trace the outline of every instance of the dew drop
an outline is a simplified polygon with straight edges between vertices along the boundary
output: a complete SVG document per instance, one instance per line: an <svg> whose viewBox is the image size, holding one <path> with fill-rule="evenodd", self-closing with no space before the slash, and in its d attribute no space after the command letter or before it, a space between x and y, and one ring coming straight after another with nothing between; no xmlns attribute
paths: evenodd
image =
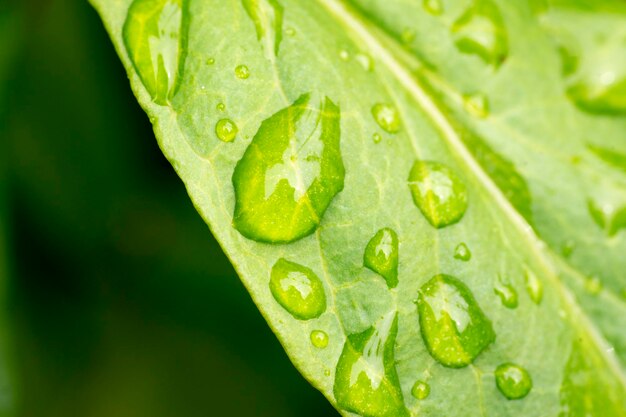
<svg viewBox="0 0 626 417"><path fill-rule="evenodd" d="M233 224L236 229L246 237L260 242L275 243L289 243L309 235L315 231L334 197L343 189L345 172L340 150L340 110L328 97L321 100L319 106L312 106L309 94L304 94L293 103L262 122L241 160L237 164L232 178L236 196Z"/></svg>
<svg viewBox="0 0 626 417"><path fill-rule="evenodd" d="M463 261L468 262L471 258L471 253L468 247L465 243L461 242L463 243L458 244L455 249L454 258Z"/></svg>
<svg viewBox="0 0 626 417"><path fill-rule="evenodd" d="M327 347L329 342L329 339L327 333L321 330L315 330L311 332L310 337L311 343L317 348L322 349Z"/></svg>
<svg viewBox="0 0 626 417"><path fill-rule="evenodd" d="M453 171L440 163L429 161L415 161L409 175L408 182L415 204L432 226L436 228L442 228L457 222L462 218L467 208L467 193L465 185Z"/></svg>
<svg viewBox="0 0 626 417"><path fill-rule="evenodd" d="M220 111L225 111L226 107L224 103L219 103L216 105L216 109Z"/></svg>
<svg viewBox="0 0 626 417"><path fill-rule="evenodd" d="M245 79L249 78L250 74L250 72L249 68L245 65L238 65L235 69L235 74L237 78L241 79Z"/></svg>
<svg viewBox="0 0 626 417"><path fill-rule="evenodd" d="M540 304L543 298L543 284L535 274L532 270L527 269L525 272L525 277L526 289L528 294L531 299L536 305Z"/></svg>
<svg viewBox="0 0 626 417"><path fill-rule="evenodd" d="M603 285L600 279L596 276L591 276L586 279L585 283L585 287L586 291L592 295L596 295L600 293L603 289Z"/></svg>
<svg viewBox="0 0 626 417"><path fill-rule="evenodd" d="M507 283L499 282L494 289L495 294L498 295L501 301L502 305L509 309L513 309L517 308L518 304L518 295L516 290L512 285Z"/></svg>
<svg viewBox="0 0 626 417"><path fill-rule="evenodd" d="M430 388L429 384L423 381L419 380L414 383L414 384L411 390L411 393L413 397L419 400L422 400L428 397L430 393Z"/></svg>
<svg viewBox="0 0 626 417"><path fill-rule="evenodd" d="M456 278L445 274L435 276L419 289L417 303L421 333L429 353L444 366L455 368L462 368L472 363L481 352L495 340L495 335L491 322L484 314L468 287Z"/></svg>
<svg viewBox="0 0 626 417"><path fill-rule="evenodd" d="M572 254L574 250L576 245L574 240L566 240L562 246L561 251L562 255L566 258L569 258Z"/></svg>
<svg viewBox="0 0 626 417"><path fill-rule="evenodd" d="M213 58L209 58L206 60L206 64L209 65L213 65L215 63L215 59Z"/></svg>
<svg viewBox="0 0 626 417"><path fill-rule="evenodd" d="M364 266L377 273L384 278L389 288L393 288L397 286L398 282L398 238L396 233L391 229L385 228L378 231L371 239L367 245L364 254Z"/></svg>
<svg viewBox="0 0 626 417"><path fill-rule="evenodd" d="M588 200L588 206L589 212L592 218L597 225L606 232L609 237L616 235L620 230L626 228L626 205L622 205L621 203L615 203L606 198L601 201Z"/></svg>
<svg viewBox="0 0 626 417"><path fill-rule="evenodd" d="M517 365L510 363L506 363L499 366L495 371L496 383L498 389L505 397L511 400L520 399L526 397L531 390L533 385L531 377L525 369Z"/></svg>
<svg viewBox="0 0 626 417"><path fill-rule="evenodd" d="M404 29L401 35L402 42L406 45L410 44L415 40L416 34L414 30L410 28L405 28L407 29Z"/></svg>
<svg viewBox="0 0 626 417"><path fill-rule="evenodd" d="M296 30L294 28L290 27L286 29L285 32L286 35L291 37L295 36L296 32Z"/></svg>
<svg viewBox="0 0 626 417"><path fill-rule="evenodd" d="M178 79L181 75L185 56L183 43L185 38L186 27L183 23L183 13L182 0L135 0L130 7L123 29L124 43L133 65L146 89L150 94L154 102L160 105L165 105L169 99L173 97L178 87Z"/></svg>
<svg viewBox="0 0 626 417"><path fill-rule="evenodd" d="M455 43L459 50L463 53L476 55L488 64L496 68L499 67L506 58L508 54L508 37L502 16L496 5L490 0L473 0L472 4L462 16L453 24L452 29L455 39Z"/></svg>
<svg viewBox="0 0 626 417"><path fill-rule="evenodd" d="M378 144L379 143L381 142L382 138L383 137L379 134L378 133L374 133L372 138L373 138L374 143Z"/></svg>
<svg viewBox="0 0 626 417"><path fill-rule="evenodd" d="M228 119L222 119L217 122L215 129L216 134L219 139L224 142L232 142L235 138L238 132L238 128L232 120Z"/></svg>
<svg viewBox="0 0 626 417"><path fill-rule="evenodd" d="M390 312L382 317L371 327L363 332L348 336L336 367L334 387L334 394L339 407L346 411L369 417L409 417L409 413L405 407L402 392L394 362L394 348L397 331L397 318L395 312Z"/></svg>
<svg viewBox="0 0 626 417"><path fill-rule="evenodd" d="M340 59L344 61L348 61L350 57L350 55L348 51L346 50L341 50L339 53L339 55Z"/></svg>
<svg viewBox="0 0 626 417"><path fill-rule="evenodd" d="M471 95L468 95L463 98L464 107L467 112L475 117L480 118L486 118L489 114L489 104L487 99L484 94L475 94Z"/></svg>
<svg viewBox="0 0 626 417"><path fill-rule="evenodd" d="M324 372L324 375L328 377L332 374L331 373L330 369L326 369Z"/></svg>
<svg viewBox="0 0 626 417"><path fill-rule="evenodd" d="M443 5L441 0L423 0L423 6L426 12L427 12L432 15L438 16L442 14L443 12Z"/></svg>
<svg viewBox="0 0 626 417"><path fill-rule="evenodd" d="M372 107L371 112L377 124L384 130L389 133L396 133L400 130L401 124L399 115L397 109L393 106L389 104L377 103Z"/></svg>
<svg viewBox="0 0 626 417"><path fill-rule="evenodd" d="M293 316L300 320L307 320L319 317L326 310L326 298L322 282L319 278L311 269L282 258L276 262L271 271L269 287L274 299L286 310Z"/></svg>
<svg viewBox="0 0 626 417"><path fill-rule="evenodd" d="M355 57L356 61L368 72L373 70L374 64L372 59L368 54L362 53L358 53Z"/></svg>

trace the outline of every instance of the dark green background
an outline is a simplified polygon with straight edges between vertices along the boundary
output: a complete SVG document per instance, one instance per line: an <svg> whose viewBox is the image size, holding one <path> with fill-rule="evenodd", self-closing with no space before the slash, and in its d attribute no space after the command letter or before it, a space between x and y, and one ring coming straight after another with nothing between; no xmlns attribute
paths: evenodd
<svg viewBox="0 0 626 417"><path fill-rule="evenodd" d="M330 416L337 415L323 397L301 378L260 315L208 229L194 210L181 182L159 151L147 118L131 94L127 78L97 15L85 0L23 1L0 4L0 12L15 22L2 40L0 72L4 85L0 111L0 171L5 173L2 216L8 232L8 263L0 259L0 275L8 264L8 324L12 330L13 365L19 416L52 417ZM10 44L17 45L13 54L8 53Z"/></svg>

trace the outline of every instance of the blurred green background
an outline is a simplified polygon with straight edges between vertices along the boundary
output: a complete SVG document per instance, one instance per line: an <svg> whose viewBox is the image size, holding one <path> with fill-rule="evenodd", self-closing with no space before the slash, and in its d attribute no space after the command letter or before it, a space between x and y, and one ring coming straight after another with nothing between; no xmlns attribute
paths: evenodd
<svg viewBox="0 0 626 417"><path fill-rule="evenodd" d="M337 416L331 405L297 373L251 300L205 224L196 213L180 181L159 150L148 120L131 94L126 75L97 16L86 0L0 0L0 274L6 314L1 316L0 341L4 363L0 370L0 406L13 395L17 416L50 417ZM13 383L4 383L6 369L12 371Z"/></svg>

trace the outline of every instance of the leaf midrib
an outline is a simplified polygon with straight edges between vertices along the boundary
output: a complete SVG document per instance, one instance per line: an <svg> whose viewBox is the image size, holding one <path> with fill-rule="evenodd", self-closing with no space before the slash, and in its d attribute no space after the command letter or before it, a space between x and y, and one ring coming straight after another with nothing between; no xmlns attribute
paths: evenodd
<svg viewBox="0 0 626 417"><path fill-rule="evenodd" d="M572 325L579 324L582 331L588 335L622 386L626 389L626 377L622 374L620 365L615 355L610 353L609 345L588 316L575 301L575 297L559 278L551 260L554 256L528 223L515 209L502 192L478 163L434 101L406 67L400 62L396 54L386 49L385 45L397 49L396 53L406 56L405 52L398 47L396 41L370 22L356 10L342 0L317 0L336 21L363 42L377 61L383 64L401 85L405 87L435 128L437 128L450 149L455 153L471 176L475 177L493 198L496 204L521 235L542 267L546 276L557 291L572 315L581 319L576 323L569 321ZM419 66L425 66L412 55L411 60L418 62Z"/></svg>

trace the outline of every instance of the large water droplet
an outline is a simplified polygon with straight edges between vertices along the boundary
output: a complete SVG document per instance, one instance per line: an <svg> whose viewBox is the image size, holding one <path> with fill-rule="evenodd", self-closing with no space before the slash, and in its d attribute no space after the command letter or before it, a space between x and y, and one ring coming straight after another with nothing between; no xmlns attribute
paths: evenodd
<svg viewBox="0 0 626 417"><path fill-rule="evenodd" d="M540 304L543 298L543 284L535 274L532 270L527 269L525 272L526 289L529 296L534 303L538 305Z"/></svg>
<svg viewBox="0 0 626 417"><path fill-rule="evenodd" d="M533 385L531 378L527 371L523 368L517 365L509 363L499 365L495 372L496 380L496 384L500 392L507 398L512 400L519 399L526 397L531 390Z"/></svg>
<svg viewBox="0 0 626 417"><path fill-rule="evenodd" d="M506 58L508 54L508 37L502 16L496 5L490 0L473 0L473 4L468 9L451 27L455 37L455 42L460 51L464 53L477 55L485 62L497 68Z"/></svg>
<svg viewBox="0 0 626 417"><path fill-rule="evenodd" d="M479 354L495 340L495 335L491 322L484 314L468 287L456 278L443 274L434 277L420 288L417 303L421 333L430 354L444 366L456 368L464 367L472 363Z"/></svg>
<svg viewBox="0 0 626 417"><path fill-rule="evenodd" d="M320 279L311 269L282 258L276 262L271 271L269 287L274 298L281 306L297 319L303 320L307 320L319 317L326 310L326 298L323 285Z"/></svg>
<svg viewBox="0 0 626 417"><path fill-rule="evenodd" d="M463 98L464 107L468 113L476 117L481 118L486 118L489 114L489 105L487 97L483 94L475 94L471 95L468 95Z"/></svg>
<svg viewBox="0 0 626 417"><path fill-rule="evenodd" d="M454 258L463 261L468 262L471 258L471 253L469 249L466 244L462 242L456 246L455 251Z"/></svg>
<svg viewBox="0 0 626 417"><path fill-rule="evenodd" d="M423 6L426 12L430 14L435 15L437 16L442 14L443 12L443 5L441 0L423 0Z"/></svg>
<svg viewBox="0 0 626 417"><path fill-rule="evenodd" d="M430 393L430 388L429 384L423 381L419 380L414 383L414 384L412 388L411 393L413 397L419 400L422 400L428 397Z"/></svg>
<svg viewBox="0 0 626 417"><path fill-rule="evenodd" d="M391 229L385 228L380 230L372 237L367 246L364 253L364 266L381 275L385 280L389 288L393 288L397 286L398 282L398 238L396 233Z"/></svg>
<svg viewBox="0 0 626 417"><path fill-rule="evenodd" d="M363 68L367 71L372 71L374 67L374 62L372 59L368 54L364 53L358 53L355 57L355 58Z"/></svg>
<svg viewBox="0 0 626 417"><path fill-rule="evenodd" d="M337 193L343 189L345 172L340 152L340 110L328 97L324 99L319 108L314 108L309 104L310 98L308 94L302 96L290 106L281 110L263 122L235 169L233 176L236 200L233 223L235 228L248 238L263 242L278 243L288 243L313 233L319 224L327 208Z"/></svg>
<svg viewBox="0 0 626 417"><path fill-rule="evenodd" d="M237 78L241 79L245 79L249 78L250 74L250 72L249 68L245 65L238 65L235 69L235 74Z"/></svg>
<svg viewBox="0 0 626 417"><path fill-rule="evenodd" d="M334 394L340 408L347 411L370 417L408 417L409 414L405 407L394 360L394 348L397 331L397 320L395 312L391 312L382 317L374 326L363 332L348 336L336 368L334 388Z"/></svg>
<svg viewBox="0 0 626 417"><path fill-rule="evenodd" d="M517 292L513 286L507 283L500 282L495 286L494 291L499 297L503 306L510 309L515 309L518 305L518 296Z"/></svg>
<svg viewBox="0 0 626 417"><path fill-rule="evenodd" d="M269 59L278 54L279 48L282 38L283 12L283 6L276 0L242 0L243 5L248 15L254 24L258 40L262 42L266 55Z"/></svg>
<svg viewBox="0 0 626 417"><path fill-rule="evenodd" d="M123 29L124 43L130 58L143 84L156 104L164 105L175 94L182 71L186 45L184 45L186 27L182 0L135 0L130 7Z"/></svg>
<svg viewBox="0 0 626 417"><path fill-rule="evenodd" d="M311 343L317 348L318 348L322 349L327 347L329 342L328 334L325 332L321 330L315 330L311 332L310 337Z"/></svg>
<svg viewBox="0 0 626 417"><path fill-rule="evenodd" d="M433 227L440 228L456 223L463 217L468 205L466 188L464 184L452 170L441 164L429 161L416 161L411 169L408 180L413 199L416 205Z"/></svg>
<svg viewBox="0 0 626 417"><path fill-rule="evenodd" d="M232 120L228 119L222 119L217 122L215 129L216 134L219 139L224 142L232 142L235 138L238 132L238 128Z"/></svg>
<svg viewBox="0 0 626 417"><path fill-rule="evenodd" d="M626 228L626 205L619 204L611 201L611 197L600 201L588 200L588 208L592 218L597 225L606 232L609 237L616 235L620 230Z"/></svg>
<svg viewBox="0 0 626 417"><path fill-rule="evenodd" d="M400 130L401 124L400 117L396 108L390 104L378 103L372 107L371 111L374 118L377 124L384 130L389 133L396 133Z"/></svg>

